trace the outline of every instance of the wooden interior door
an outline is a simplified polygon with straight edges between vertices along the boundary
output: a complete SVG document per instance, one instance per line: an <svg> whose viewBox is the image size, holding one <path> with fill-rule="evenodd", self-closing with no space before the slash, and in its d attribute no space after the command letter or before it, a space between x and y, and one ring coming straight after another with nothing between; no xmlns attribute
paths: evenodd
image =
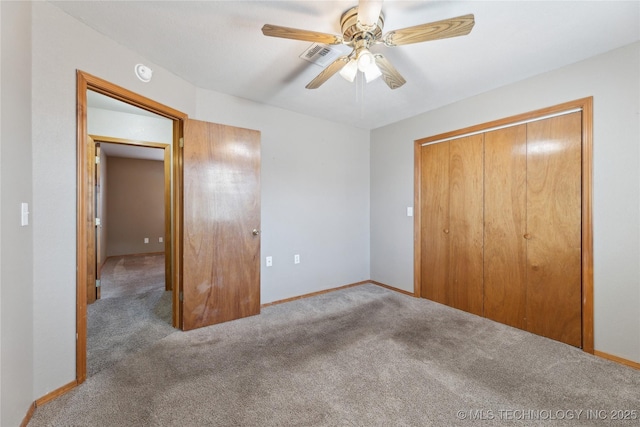
<svg viewBox="0 0 640 427"><path fill-rule="evenodd" d="M478 315L483 315L483 155L484 137L479 134L450 141L449 189L450 193L449 210L450 219L449 236L449 272L450 306Z"/></svg>
<svg viewBox="0 0 640 427"><path fill-rule="evenodd" d="M182 290L183 329L187 330L258 314L260 309L260 133L257 131L186 119L184 127L183 172L183 276Z"/></svg>
<svg viewBox="0 0 640 427"><path fill-rule="evenodd" d="M484 213L484 313L487 318L521 329L526 328L526 241L524 237L526 232L526 125L519 125L485 133L484 196L485 200Z"/></svg>
<svg viewBox="0 0 640 427"><path fill-rule="evenodd" d="M95 228L95 268L96 284L101 284L101 271L102 249L102 232L103 228L102 223L103 212L101 188L101 182L102 178L101 173L101 169L98 158L100 160L101 152L100 143L96 143L95 146L95 203L96 221ZM101 286L96 285L96 299L100 299L101 295Z"/></svg>
<svg viewBox="0 0 640 427"><path fill-rule="evenodd" d="M86 202L89 208L86 211L87 238L86 245L86 263L87 267L86 282L86 299L87 305L95 302L97 296L96 279L96 244L95 221L95 214L96 198L95 194L96 148L96 143L91 137L87 135L87 140L86 151L88 171Z"/></svg>
<svg viewBox="0 0 640 427"><path fill-rule="evenodd" d="M580 347L582 343L581 324L581 181L582 124L580 111L527 124L527 331Z"/></svg>
<svg viewBox="0 0 640 427"><path fill-rule="evenodd" d="M449 142L437 143L421 147L421 174L420 178L421 186L421 233L423 237L421 243L421 281L421 296L439 303L448 304L449 300L448 294L449 268Z"/></svg>

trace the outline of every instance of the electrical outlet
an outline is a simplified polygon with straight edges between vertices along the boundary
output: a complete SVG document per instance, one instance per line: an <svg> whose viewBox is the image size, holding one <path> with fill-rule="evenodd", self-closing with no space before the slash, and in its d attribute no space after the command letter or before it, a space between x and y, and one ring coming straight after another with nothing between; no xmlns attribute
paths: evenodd
<svg viewBox="0 0 640 427"><path fill-rule="evenodd" d="M272 256L267 256L266 259L266 265L267 267L271 267L273 264Z"/></svg>
<svg viewBox="0 0 640 427"><path fill-rule="evenodd" d="M300 256L301 255L297 254L295 255L294 256L294 264L299 264L300 262Z"/></svg>
<svg viewBox="0 0 640 427"><path fill-rule="evenodd" d="M149 243L149 238L147 237L144 238L144 243L147 244Z"/></svg>
<svg viewBox="0 0 640 427"><path fill-rule="evenodd" d="M159 237L158 241L159 243L163 243L163 237Z"/></svg>

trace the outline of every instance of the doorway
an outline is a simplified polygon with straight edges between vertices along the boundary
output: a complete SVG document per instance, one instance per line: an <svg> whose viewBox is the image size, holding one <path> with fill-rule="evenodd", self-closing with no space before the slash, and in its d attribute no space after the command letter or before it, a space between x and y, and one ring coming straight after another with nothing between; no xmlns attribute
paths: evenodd
<svg viewBox="0 0 640 427"><path fill-rule="evenodd" d="M84 382L87 376L87 306L91 289L95 289L96 282L95 245L95 232L96 221L92 172L95 164L94 143L88 134L87 114L88 108L87 95L89 90L120 101L171 120L172 143L171 148L163 146L165 161L165 175L172 177L165 191L172 203L166 203L169 221L165 231L165 252L169 261L165 263L167 282L166 286L172 288L172 326L176 328L181 325L181 306L179 302L181 246L173 242L180 242L180 206L181 176L180 172L181 158L179 143L182 136L183 122L186 118L185 114L79 70L77 76L77 162L78 166L77 185L77 295L77 310L76 375L78 384ZM111 140L106 142L119 142Z"/></svg>
<svg viewBox="0 0 640 427"><path fill-rule="evenodd" d="M140 141L104 136L90 135L90 149L94 151L96 159L94 178L94 202L96 217L96 289L87 288L88 303L92 303L93 292L100 299L100 268L109 256L118 255L162 252L165 256L165 290L172 290L171 269L171 163L170 144L154 142ZM105 217L111 205L106 205L106 193L112 188L104 186L107 182L107 160L112 158L116 163L109 162L109 169L114 169L116 175L125 174L117 183L124 195L117 200L119 207L112 211L118 216L114 219L117 232L108 233L106 229L109 221ZM152 186L153 192L150 196L145 190L145 186ZM95 114L95 110L90 110L89 117Z"/></svg>
<svg viewBox="0 0 640 427"><path fill-rule="evenodd" d="M87 376L91 377L122 362L129 355L155 343L175 331L171 326L171 284L165 266L170 267L170 248L165 248L165 230L170 224L170 196L170 145L100 136L89 135L95 143L96 161L95 173L96 251L96 300L87 307ZM102 124L108 124L97 130L116 134L137 133L141 127L151 131L158 117L147 118L124 112L120 100L115 105L95 104L95 96L104 97L89 91L88 123L90 131ZM154 127L171 130L169 120Z"/></svg>
<svg viewBox="0 0 640 427"><path fill-rule="evenodd" d="M95 212L92 171L95 163L92 141L87 131L87 91L91 90L170 119L172 124L171 173L171 231L166 237L170 241L172 294L172 327L186 330L254 315L260 313L260 131L188 119L186 115L149 99L81 71L77 71L77 314L76 372L78 384L87 379L87 293L95 288Z"/></svg>

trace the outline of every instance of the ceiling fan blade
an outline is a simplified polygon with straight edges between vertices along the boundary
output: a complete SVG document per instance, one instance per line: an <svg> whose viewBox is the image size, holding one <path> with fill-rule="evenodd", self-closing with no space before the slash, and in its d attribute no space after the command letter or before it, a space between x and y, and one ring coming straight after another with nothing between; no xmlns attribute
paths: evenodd
<svg viewBox="0 0 640 427"><path fill-rule="evenodd" d="M307 89L315 89L319 87L331 77L342 69L350 60L348 56L342 56L337 59L327 67L306 86Z"/></svg>
<svg viewBox="0 0 640 427"><path fill-rule="evenodd" d="M298 40L328 44L340 44L344 41L341 36L305 30L267 24L262 27L263 34L267 36Z"/></svg>
<svg viewBox="0 0 640 427"><path fill-rule="evenodd" d="M366 27L374 27L378 22L381 13L382 5L382 0L359 0L357 21L361 26Z"/></svg>
<svg viewBox="0 0 640 427"><path fill-rule="evenodd" d="M383 38L383 42L388 46L395 46L428 41L466 35L470 33L475 23L473 14L466 15L434 22L419 25L389 32Z"/></svg>
<svg viewBox="0 0 640 427"><path fill-rule="evenodd" d="M376 64L380 70L382 74L383 79L390 89L395 89L400 87L406 83L406 80L402 76L384 56L380 54L375 54L374 56Z"/></svg>

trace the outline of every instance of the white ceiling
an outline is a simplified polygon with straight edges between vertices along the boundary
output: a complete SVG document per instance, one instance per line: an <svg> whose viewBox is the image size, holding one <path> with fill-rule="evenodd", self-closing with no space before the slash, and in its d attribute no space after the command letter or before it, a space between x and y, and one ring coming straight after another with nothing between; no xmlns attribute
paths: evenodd
<svg viewBox="0 0 640 427"><path fill-rule="evenodd" d="M386 18L384 32L471 13L475 15L476 26L468 36L389 48L381 44L372 49L385 54L407 81L403 87L392 91L379 79L360 88L336 75L315 91L304 88L323 68L298 58L312 43L263 36L260 29L264 23L339 34L339 18L344 11L357 4L357 0L342 1L208 1L192 2L170 1L52 1L58 7L100 32L199 87L366 129L372 129L547 71L632 43L640 39L640 1L385 1L382 8Z"/></svg>
<svg viewBox="0 0 640 427"><path fill-rule="evenodd" d="M101 142L100 147L108 157L114 157L136 159L160 161L164 161L164 149L123 144L115 143L107 143Z"/></svg>

